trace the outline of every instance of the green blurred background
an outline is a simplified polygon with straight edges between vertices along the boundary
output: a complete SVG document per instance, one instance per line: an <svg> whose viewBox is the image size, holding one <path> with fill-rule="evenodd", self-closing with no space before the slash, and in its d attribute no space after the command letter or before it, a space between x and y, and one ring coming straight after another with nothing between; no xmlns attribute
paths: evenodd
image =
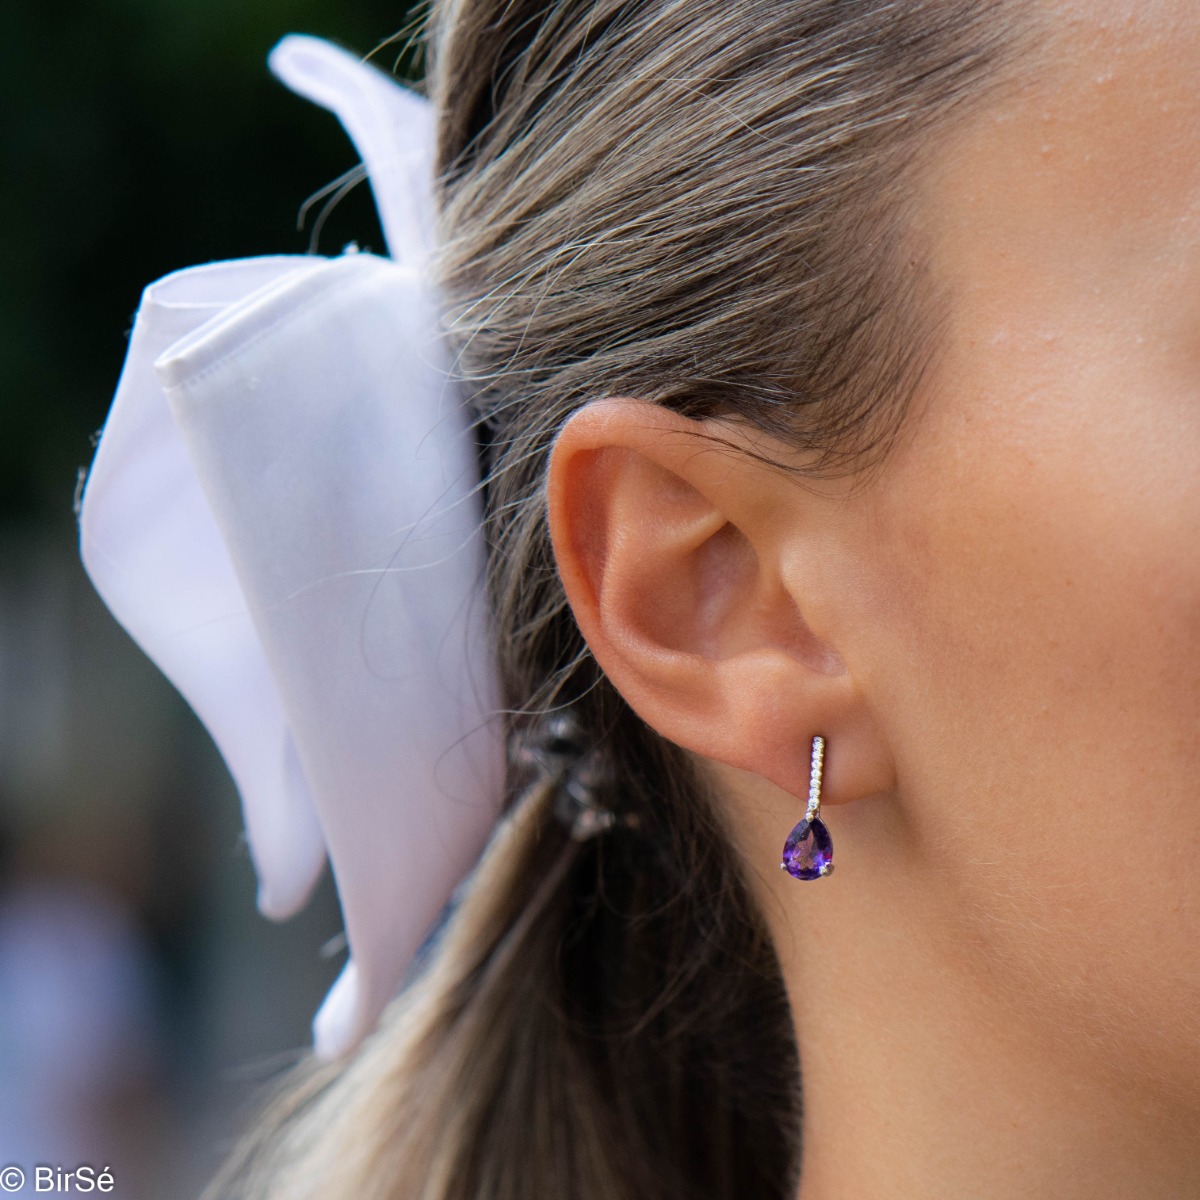
<svg viewBox="0 0 1200 1200"><path fill-rule="evenodd" d="M166 1200L194 1195L220 1159L257 1091L307 1046L309 1020L342 961L337 907L327 879L307 912L279 927L258 917L235 791L211 743L182 700L123 632L92 590L79 562L73 498L111 401L141 288L171 270L209 260L312 249L312 222L296 227L303 201L356 165L356 155L334 118L288 93L265 69L268 49L287 32L317 33L365 55L412 23L405 4L372 0L337 6L330 0L86 0L59 8L27 2L8 6L0 44L0 228L3 239L3 286L0 290L0 1163L112 1166L118 1197ZM384 247L365 184L335 205L314 249L333 254L349 241L381 252ZM395 42L379 50L374 62L411 76L419 64Z"/></svg>

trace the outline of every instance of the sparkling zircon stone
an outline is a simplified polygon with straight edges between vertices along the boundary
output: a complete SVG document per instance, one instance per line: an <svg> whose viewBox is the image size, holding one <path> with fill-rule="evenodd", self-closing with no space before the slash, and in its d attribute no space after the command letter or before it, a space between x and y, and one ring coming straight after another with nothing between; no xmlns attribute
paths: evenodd
<svg viewBox="0 0 1200 1200"><path fill-rule="evenodd" d="M832 870L832 842L829 832L819 817L813 817L811 822L803 819L791 831L784 845L782 865L793 877L803 880L812 880L820 877Z"/></svg>

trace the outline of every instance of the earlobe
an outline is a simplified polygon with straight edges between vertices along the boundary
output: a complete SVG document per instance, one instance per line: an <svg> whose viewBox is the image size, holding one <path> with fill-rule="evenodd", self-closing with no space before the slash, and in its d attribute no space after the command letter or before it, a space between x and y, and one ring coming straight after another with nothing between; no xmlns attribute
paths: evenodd
<svg viewBox="0 0 1200 1200"><path fill-rule="evenodd" d="M785 475L737 447L717 422L692 420L646 401L608 397L585 405L564 424L551 453L546 488L550 531L559 572L580 629L600 667L640 717L670 740L705 757L760 775L796 796L808 795L811 736L819 731L834 740L860 699L836 649L804 620L805 597L788 590L785 567L814 535L817 500L791 485ZM827 781L829 802L835 802L835 778Z"/></svg>

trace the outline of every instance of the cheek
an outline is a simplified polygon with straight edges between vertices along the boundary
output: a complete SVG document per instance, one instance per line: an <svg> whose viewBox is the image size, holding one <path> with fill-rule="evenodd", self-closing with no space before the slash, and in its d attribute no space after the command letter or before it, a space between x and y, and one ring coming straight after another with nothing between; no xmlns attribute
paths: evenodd
<svg viewBox="0 0 1200 1200"><path fill-rule="evenodd" d="M1192 1073L1200 1060L1200 728L1200 492L1196 469L1200 426L1167 396L1134 387L1134 363L1101 368L1085 353L1064 372L1061 357L1025 355L1025 377L975 364L969 404L934 400L880 495L878 516L879 608L886 613L876 660L883 664L870 684L890 719L903 795L930 856L926 868L960 936L975 947L998 992L1092 1036L1178 1039L1181 1013L1194 1023ZM1129 1044L1126 1059L1154 1047Z"/></svg>

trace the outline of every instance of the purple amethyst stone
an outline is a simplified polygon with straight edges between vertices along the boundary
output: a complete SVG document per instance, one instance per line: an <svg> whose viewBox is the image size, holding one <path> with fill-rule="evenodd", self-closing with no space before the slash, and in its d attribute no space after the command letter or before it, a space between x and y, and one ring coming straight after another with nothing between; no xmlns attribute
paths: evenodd
<svg viewBox="0 0 1200 1200"><path fill-rule="evenodd" d="M819 817L813 817L811 821L802 819L792 830L785 843L781 866L797 879L812 880L829 873L832 869L832 841L827 829Z"/></svg>

